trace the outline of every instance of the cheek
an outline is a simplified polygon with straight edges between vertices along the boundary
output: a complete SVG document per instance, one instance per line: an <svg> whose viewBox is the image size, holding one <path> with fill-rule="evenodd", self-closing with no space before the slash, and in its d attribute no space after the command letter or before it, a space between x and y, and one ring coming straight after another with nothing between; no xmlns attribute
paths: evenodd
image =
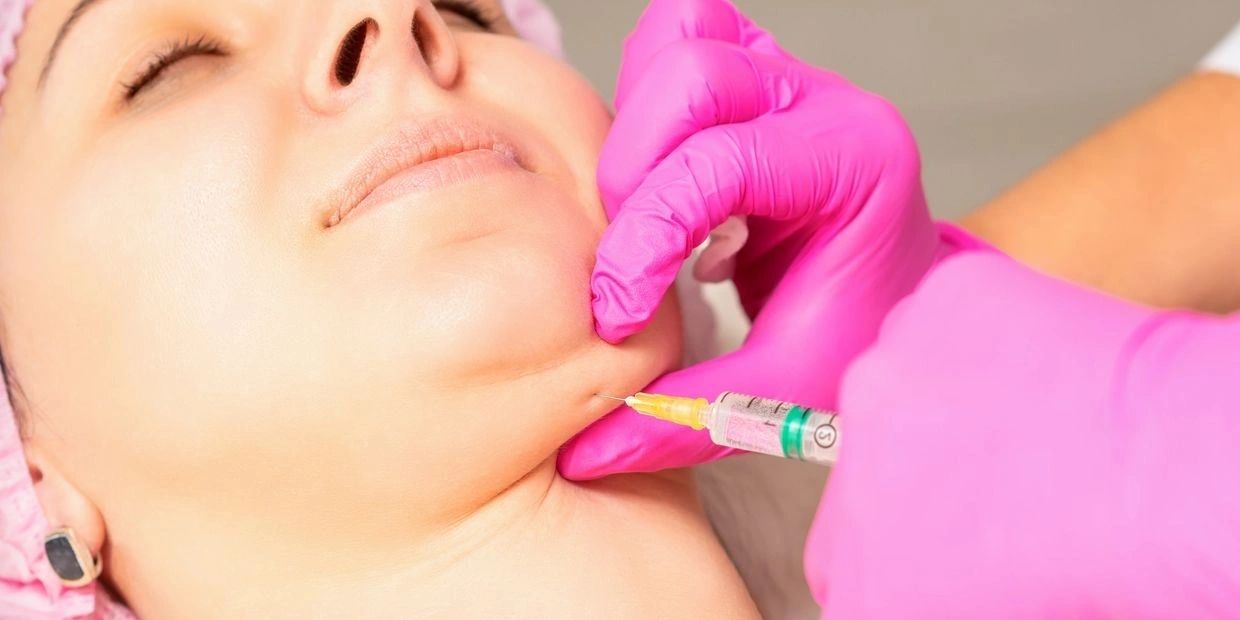
<svg viewBox="0 0 1240 620"><path fill-rule="evenodd" d="M243 119L216 115L209 130L212 140L185 142L201 134L153 129L119 137L75 169L61 171L73 184L47 185L62 193L12 232L39 230L38 238L14 236L11 256L23 256L23 268L5 275L22 297L13 331L28 339L22 361L32 378L32 399L60 417L55 423L82 441L69 455L98 465L82 468L84 477L98 475L102 486L117 467L164 477L173 485L189 455L210 458L210 438L218 435L228 413L248 396L247 387L257 379L243 374L260 364L270 367L286 292L298 277L274 251L277 233L254 206L262 204L252 168L235 164L256 159L252 145L261 141Z"/></svg>
<svg viewBox="0 0 1240 620"><path fill-rule="evenodd" d="M596 175L599 154L612 120L611 112L589 83L568 64L542 53L525 43L506 37L483 37L462 46L464 72L463 87L476 99L488 101L499 112L523 124L531 135L546 142L550 150L558 154L560 170L572 187L581 204L589 207L589 215L603 225L606 219L601 210L594 210L599 204Z"/></svg>
<svg viewBox="0 0 1240 620"><path fill-rule="evenodd" d="M539 176L519 175L466 194L438 196L431 208L395 208L367 215L371 219L331 240L324 276L342 288L333 296L363 320L349 321L352 336L374 344L398 342L410 343L393 368L420 378L418 385L442 388L504 380L572 354L576 348L594 341L589 305L588 282L600 228L574 198ZM358 252L353 234L365 235L367 252ZM389 377L395 383L412 386L409 375Z"/></svg>

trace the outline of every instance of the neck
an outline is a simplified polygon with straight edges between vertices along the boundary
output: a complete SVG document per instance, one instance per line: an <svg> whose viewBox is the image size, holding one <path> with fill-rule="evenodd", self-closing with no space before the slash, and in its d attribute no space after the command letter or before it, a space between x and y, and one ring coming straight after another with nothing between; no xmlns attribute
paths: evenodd
<svg viewBox="0 0 1240 620"><path fill-rule="evenodd" d="M473 515L418 540L388 539L366 545L307 540L239 527L235 518L221 527L218 516L187 520L156 510L162 530L139 556L155 559L140 566L118 562L118 580L139 617L326 617L381 618L444 615L454 617L511 617L514 612L541 617L577 617L603 609L618 617L697 616L709 612L747 610L756 617L745 589L702 516L686 475L625 475L581 486L558 477L551 458Z"/></svg>

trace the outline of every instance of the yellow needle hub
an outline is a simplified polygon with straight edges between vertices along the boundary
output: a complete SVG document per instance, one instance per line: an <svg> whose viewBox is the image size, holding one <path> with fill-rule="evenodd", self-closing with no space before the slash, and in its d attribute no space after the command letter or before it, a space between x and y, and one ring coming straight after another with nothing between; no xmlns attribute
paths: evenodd
<svg viewBox="0 0 1240 620"><path fill-rule="evenodd" d="M704 398L689 398L643 393L638 393L623 400L632 409L643 414L699 430L705 428L705 419L710 403Z"/></svg>

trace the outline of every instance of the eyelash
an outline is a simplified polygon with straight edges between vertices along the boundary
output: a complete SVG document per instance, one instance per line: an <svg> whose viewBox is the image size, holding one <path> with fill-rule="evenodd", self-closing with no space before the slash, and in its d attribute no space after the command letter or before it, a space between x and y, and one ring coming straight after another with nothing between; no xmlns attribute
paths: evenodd
<svg viewBox="0 0 1240 620"><path fill-rule="evenodd" d="M500 15L495 14L499 11L492 5L484 5L475 0L440 0L433 3L438 11L448 10L456 12L485 30L492 31L498 23Z"/></svg>
<svg viewBox="0 0 1240 620"><path fill-rule="evenodd" d="M194 56L224 56L225 52L222 44L204 35L175 41L156 53L134 80L122 84L126 101L132 101L142 90L156 81L164 71L181 60Z"/></svg>
<svg viewBox="0 0 1240 620"><path fill-rule="evenodd" d="M132 101L147 87L154 83L166 69L180 61L193 56L224 56L226 53L222 44L204 35L175 41L156 53L134 80L122 83L126 102ZM434 3L437 10L454 11L485 30L493 31L499 19L493 6L482 5L475 0L441 0Z"/></svg>

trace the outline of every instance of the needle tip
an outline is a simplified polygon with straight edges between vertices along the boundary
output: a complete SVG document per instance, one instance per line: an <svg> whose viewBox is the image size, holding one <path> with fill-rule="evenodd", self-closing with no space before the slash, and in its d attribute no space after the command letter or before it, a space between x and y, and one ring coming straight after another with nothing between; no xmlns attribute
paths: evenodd
<svg viewBox="0 0 1240 620"><path fill-rule="evenodd" d="M626 402L626 399L618 397L601 394L595 394L596 397L619 402Z"/></svg>

